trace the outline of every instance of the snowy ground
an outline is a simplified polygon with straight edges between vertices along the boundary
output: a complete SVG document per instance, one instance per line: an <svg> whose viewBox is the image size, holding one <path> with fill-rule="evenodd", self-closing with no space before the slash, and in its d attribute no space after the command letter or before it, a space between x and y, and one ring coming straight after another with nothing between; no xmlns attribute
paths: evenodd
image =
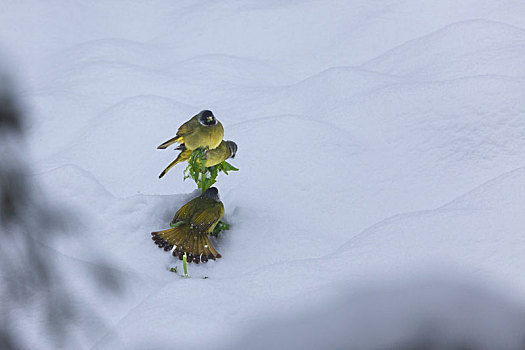
<svg viewBox="0 0 525 350"><path fill-rule="evenodd" d="M64 2L27 0L0 4L0 46L12 63L12 73L18 77L22 101L30 117L27 129L34 181L42 185L48 197L68 208L78 234L46 247L79 297L78 310L89 308L105 322L102 326L87 316L71 326L78 349L143 348L146 344L169 348L185 345L201 348L226 343L255 327L261 318L295 316L301 310L376 286L378 293L405 282L412 287L420 277L445 276L445 281L474 280L513 306L512 320L525 319L525 219L522 212L525 204L525 5L520 1L280 1L202 1ZM172 136L180 124L202 109L211 109L225 127L225 137L240 145L234 163L241 171L219 178L218 186L232 229L215 242L222 259L190 268L191 279L182 279L168 270L181 264L153 244L149 232L165 228L175 211L195 194L193 183L182 181L182 164L161 180L156 177L177 153L156 150L156 146ZM78 270L102 258L110 262L121 277L125 292L117 296L103 295L78 274ZM25 313L19 320L29 330L25 337L29 348L53 346L39 331L39 322ZM478 323L479 333L493 324ZM345 305L361 304L354 296Z"/></svg>

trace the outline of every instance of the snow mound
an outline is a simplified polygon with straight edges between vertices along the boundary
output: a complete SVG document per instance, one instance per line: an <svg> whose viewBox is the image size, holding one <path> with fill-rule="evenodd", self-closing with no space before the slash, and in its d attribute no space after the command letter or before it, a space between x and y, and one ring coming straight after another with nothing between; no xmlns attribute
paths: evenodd
<svg viewBox="0 0 525 350"><path fill-rule="evenodd" d="M519 62L525 53L525 30L507 24L479 19L454 23L432 33L410 41L366 63L362 67L369 70L402 76L408 78L422 80L440 80L461 78L467 76L490 75L499 75L525 78L525 66Z"/></svg>
<svg viewBox="0 0 525 350"><path fill-rule="evenodd" d="M385 272L400 269L417 264L421 266L437 264L446 266L450 264L470 269L483 271L499 278L503 283L512 284L520 290L525 290L525 279L515 279L522 267L521 248L525 241L522 233L525 229L525 220L522 214L522 203L525 193L521 185L525 182L525 169L521 168L500 176L482 185L444 206L433 210L398 215L378 223L354 237L339 249L337 255L352 260L372 253L381 258L368 259L370 263Z"/></svg>
<svg viewBox="0 0 525 350"><path fill-rule="evenodd" d="M90 172L111 192L119 196L128 196L143 192L148 189L149 193L157 191L161 188L166 190L166 183L158 180L158 175L166 165L174 159L176 155L175 151L164 152L164 159L162 153L156 149L159 144L175 135L179 124L180 116L187 116L193 113L191 109L170 99L146 95L140 95L125 99L106 109L89 122L95 127L79 133L74 137L74 141L62 151L60 156L49 161L48 167L53 168L61 165L75 164ZM183 187L178 176L177 181L179 190ZM145 185L144 178L152 180ZM96 171L101 168L106 170L102 173ZM170 192L178 191L172 188Z"/></svg>

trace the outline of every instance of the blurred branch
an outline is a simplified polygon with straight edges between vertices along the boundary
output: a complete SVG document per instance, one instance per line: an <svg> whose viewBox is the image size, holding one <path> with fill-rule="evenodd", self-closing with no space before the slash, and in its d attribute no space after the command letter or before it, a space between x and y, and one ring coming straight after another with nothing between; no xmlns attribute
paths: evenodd
<svg viewBox="0 0 525 350"><path fill-rule="evenodd" d="M37 186L33 185L28 176L29 168L26 163L25 141L23 133L24 118L13 92L13 85L5 75L0 72L0 252L0 332L0 349L15 349L22 348L26 337L26 327L32 326L23 324L25 314L31 314L32 320L40 319L44 320L44 329L37 332L43 331L60 345L68 339L68 326L78 316L72 302L80 302L74 298L74 293L63 279L45 246L60 233L65 231L65 222L62 214L54 209L55 206L47 202ZM104 272L93 283L97 285L102 281L101 285L115 286L115 275L108 277L108 270L101 266L100 270ZM22 315L22 321L17 319Z"/></svg>

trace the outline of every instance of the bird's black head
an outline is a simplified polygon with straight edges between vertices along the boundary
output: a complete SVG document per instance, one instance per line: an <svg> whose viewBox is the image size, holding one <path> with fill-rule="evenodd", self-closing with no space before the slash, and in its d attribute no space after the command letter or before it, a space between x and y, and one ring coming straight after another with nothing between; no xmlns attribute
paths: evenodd
<svg viewBox="0 0 525 350"><path fill-rule="evenodd" d="M236 154L238 148L236 143L232 141L226 141L226 143L230 150L231 154L230 158L234 158Z"/></svg>
<svg viewBox="0 0 525 350"><path fill-rule="evenodd" d="M217 121L215 117L211 111L209 110L204 110L200 112L197 116L199 123L204 126L209 126L216 125Z"/></svg>
<svg viewBox="0 0 525 350"><path fill-rule="evenodd" d="M200 197L213 199L214 200L218 202L220 201L220 200L217 187L211 187L207 189Z"/></svg>

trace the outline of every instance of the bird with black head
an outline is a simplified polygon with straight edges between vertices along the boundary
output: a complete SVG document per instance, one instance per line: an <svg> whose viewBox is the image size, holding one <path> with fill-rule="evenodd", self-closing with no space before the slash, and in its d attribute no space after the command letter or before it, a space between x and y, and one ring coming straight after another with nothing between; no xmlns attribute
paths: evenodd
<svg viewBox="0 0 525 350"><path fill-rule="evenodd" d="M197 263L201 262L206 262L210 259L214 260L221 257L211 243L208 236L214 229L224 215L224 206L219 197L217 188L211 187L204 192L204 193L188 202L177 211L171 223L171 228L161 231L151 233L153 239L158 246L166 251L173 251L173 255L182 260L185 252L187 256L187 261Z"/></svg>
<svg viewBox="0 0 525 350"><path fill-rule="evenodd" d="M180 143L179 149L185 148L184 149L192 151L200 147L211 149L213 149L219 146L224 136L224 130L222 124L218 121L210 110L203 110L179 127L175 136L156 147L159 149L164 149L175 143Z"/></svg>

